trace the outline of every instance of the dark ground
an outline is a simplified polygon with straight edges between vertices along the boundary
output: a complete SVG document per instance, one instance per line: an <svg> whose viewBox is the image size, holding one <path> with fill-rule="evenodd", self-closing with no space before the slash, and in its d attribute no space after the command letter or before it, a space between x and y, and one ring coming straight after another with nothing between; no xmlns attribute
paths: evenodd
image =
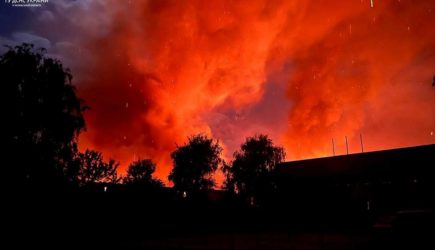
<svg viewBox="0 0 435 250"><path fill-rule="evenodd" d="M375 224L378 220L363 214L315 214L314 210L297 214L276 209L262 209L236 205L232 203L219 203L170 199L138 199L137 194L129 196L99 193L101 194L39 195L33 194L29 197L23 197L10 203L12 209L5 212L5 243L13 247L6 249L227 249L336 249L435 249L434 216L433 211L411 211L394 214L391 219Z"/></svg>

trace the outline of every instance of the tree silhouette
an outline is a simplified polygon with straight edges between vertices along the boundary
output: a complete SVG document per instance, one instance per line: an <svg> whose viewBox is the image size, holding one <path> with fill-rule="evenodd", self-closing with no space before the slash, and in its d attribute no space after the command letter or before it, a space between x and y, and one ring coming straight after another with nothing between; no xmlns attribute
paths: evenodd
<svg viewBox="0 0 435 250"><path fill-rule="evenodd" d="M17 186L30 185L44 185L49 186L53 184L65 183L67 175L73 176L72 172L76 171L72 160L77 151L77 138L79 134L85 127L85 123L82 113L86 108L76 94L75 89L71 82L72 76L68 69L64 69L60 61L45 57L43 48L35 52L31 44L24 44L13 48L9 47L8 51L0 57L0 79L2 91L3 109L3 129L6 159L9 166L5 167L12 172L12 180Z"/></svg>
<svg viewBox="0 0 435 250"><path fill-rule="evenodd" d="M148 159L138 160L130 164L128 168L127 173L124 179L124 183L129 184L133 184L146 186L151 187L163 187L163 183L160 180L153 178L152 174L155 172L156 167L155 163Z"/></svg>
<svg viewBox="0 0 435 250"><path fill-rule="evenodd" d="M267 135L256 135L253 137L249 137L241 146L241 150L234 153L234 159L231 166L226 165L222 168L226 176L225 187L229 190L236 193L253 205L260 203L265 196L275 188L271 174L277 164L283 161L285 157L285 152L283 148L275 146L272 141Z"/></svg>
<svg viewBox="0 0 435 250"><path fill-rule="evenodd" d="M87 149L84 153L78 153L78 162L79 168L78 173L76 178L79 184L83 186L88 184L101 182L110 183L115 183L119 182L120 178L118 178L117 171L118 165L120 164L111 159L108 163L104 161L101 153L96 151Z"/></svg>
<svg viewBox="0 0 435 250"><path fill-rule="evenodd" d="M177 148L171 155L174 165L168 179L174 183L174 188L180 192L185 192L189 193L212 188L215 184L212 178L212 176L222 162L221 156L222 149L218 142L204 135L200 134L188 138L188 143L183 146Z"/></svg>

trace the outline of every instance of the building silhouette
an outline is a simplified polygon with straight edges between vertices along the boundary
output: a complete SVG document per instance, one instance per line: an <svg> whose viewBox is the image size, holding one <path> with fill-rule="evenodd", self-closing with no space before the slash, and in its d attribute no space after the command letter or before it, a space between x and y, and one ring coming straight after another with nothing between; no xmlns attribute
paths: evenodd
<svg viewBox="0 0 435 250"><path fill-rule="evenodd" d="M430 145L337 156L289 162L281 163L276 170L277 192L272 206L280 209L281 213L289 215L290 220L302 220L301 225L310 220L315 224L341 226L339 225L354 226L360 225L373 226L380 225L391 226L392 221L398 214L431 211L432 217L435 203L435 144Z"/></svg>

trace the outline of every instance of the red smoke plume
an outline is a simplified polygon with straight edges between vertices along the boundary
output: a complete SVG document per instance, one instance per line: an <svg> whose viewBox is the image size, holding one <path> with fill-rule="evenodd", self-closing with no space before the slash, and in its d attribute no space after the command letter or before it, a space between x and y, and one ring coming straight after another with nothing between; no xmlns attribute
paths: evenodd
<svg viewBox="0 0 435 250"><path fill-rule="evenodd" d="M84 39L83 46L90 51L92 60L79 86L80 94L92 109L87 114L88 131L80 139L82 148L89 147L102 151L105 156L120 160L124 167L135 158L150 158L158 163L157 176L165 180L171 168L170 153L190 135L197 133L205 133L218 139L226 149L226 157L230 156L245 137L257 132L270 134L276 143L285 146L289 160L330 155L332 151L331 139L335 137L337 153L344 153L344 136L348 136L351 153L359 150L359 134L363 135L366 150L373 150L435 142L435 88L431 87L432 76L435 72L435 31L432 27L435 9L435 1L375 1L372 9L368 0L339 1L167 1L137 1L127 5L124 1L111 1L110 22L98 36Z"/></svg>

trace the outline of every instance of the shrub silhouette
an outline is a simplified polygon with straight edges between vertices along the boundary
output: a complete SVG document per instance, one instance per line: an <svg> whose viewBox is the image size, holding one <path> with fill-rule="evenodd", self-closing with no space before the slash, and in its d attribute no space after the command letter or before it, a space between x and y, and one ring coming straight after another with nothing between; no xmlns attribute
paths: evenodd
<svg viewBox="0 0 435 250"><path fill-rule="evenodd" d="M188 143L176 149L171 155L174 165L168 179L174 183L174 188L179 192L188 192L186 193L196 192L212 188L215 184L212 177L213 174L218 168L222 162L221 156L222 149L218 142L204 135L200 134L188 138Z"/></svg>
<svg viewBox="0 0 435 250"><path fill-rule="evenodd" d="M129 165L126 176L124 178L124 183L128 184L132 184L150 187L163 187L163 183L160 180L153 178L152 174L155 172L156 166L152 160L148 159L140 160L135 161Z"/></svg>
<svg viewBox="0 0 435 250"><path fill-rule="evenodd" d="M101 153L96 151L87 149L84 153L79 153L77 161L79 166L78 173L76 178L78 183L83 186L88 184L101 182L110 183L118 183L120 179L117 174L117 169L120 164L111 159L107 162L104 161Z"/></svg>
<svg viewBox="0 0 435 250"><path fill-rule="evenodd" d="M223 171L226 175L225 188L237 194L252 205L258 204L269 194L276 188L272 177L272 172L277 164L283 161L285 157L285 152L283 148L275 146L272 141L267 135L258 135L247 138L245 142L241 145L241 149L234 153L234 159L231 166L227 165L223 167Z"/></svg>

